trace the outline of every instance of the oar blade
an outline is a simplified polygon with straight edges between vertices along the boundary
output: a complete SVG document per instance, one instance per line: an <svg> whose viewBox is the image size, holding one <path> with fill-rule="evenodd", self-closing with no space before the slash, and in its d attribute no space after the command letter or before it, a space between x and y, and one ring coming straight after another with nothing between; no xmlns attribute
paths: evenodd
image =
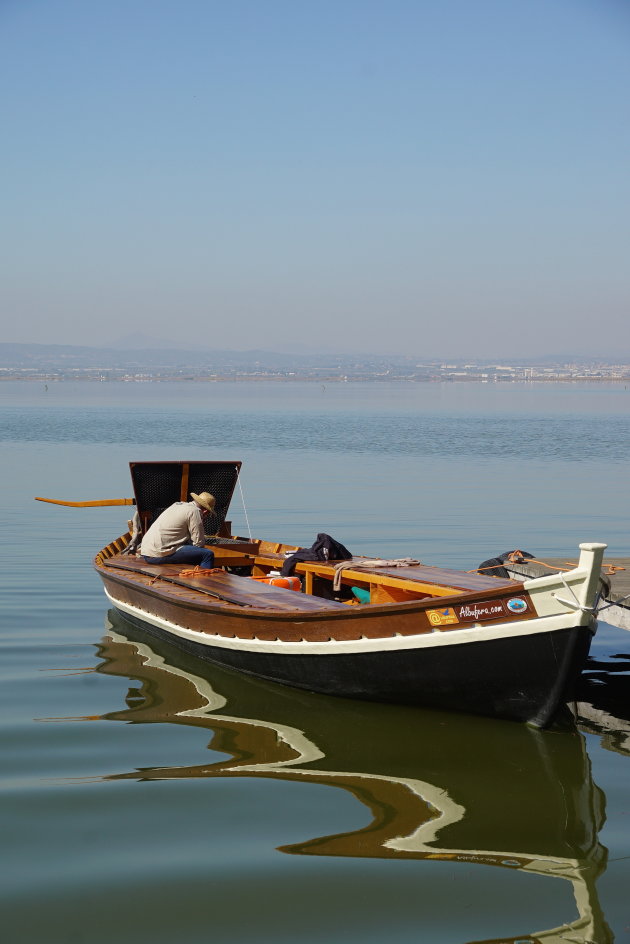
<svg viewBox="0 0 630 944"><path fill-rule="evenodd" d="M113 499L78 501L70 501L58 500L42 497L35 497L35 500L71 507L99 507L110 506L135 505L135 499L131 498Z"/></svg>

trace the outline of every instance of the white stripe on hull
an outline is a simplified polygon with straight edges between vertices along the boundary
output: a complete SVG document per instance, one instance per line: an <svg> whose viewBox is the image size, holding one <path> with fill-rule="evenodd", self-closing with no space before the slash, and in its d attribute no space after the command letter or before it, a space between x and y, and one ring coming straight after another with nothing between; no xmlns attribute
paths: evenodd
<svg viewBox="0 0 630 944"><path fill-rule="evenodd" d="M401 636L370 638L355 640L332 640L324 642L282 642L224 636L187 629L132 605L117 600L105 589L106 595L114 607L120 611L152 625L170 634L201 645L240 651L290 655L344 655L358 653L371 653L451 646L512 637L554 632L586 624L583 614L572 612L559 615L462 629L420 634L416 636ZM590 627L594 633L596 623L591 618Z"/></svg>

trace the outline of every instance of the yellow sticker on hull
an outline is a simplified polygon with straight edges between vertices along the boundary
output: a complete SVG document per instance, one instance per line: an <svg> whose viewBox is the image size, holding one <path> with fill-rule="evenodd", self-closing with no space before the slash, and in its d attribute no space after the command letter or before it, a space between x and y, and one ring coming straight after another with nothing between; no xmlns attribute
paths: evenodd
<svg viewBox="0 0 630 944"><path fill-rule="evenodd" d="M433 626L439 626L453 624L457 624L459 621L454 609L450 607L442 609L427 610L427 613L429 621Z"/></svg>

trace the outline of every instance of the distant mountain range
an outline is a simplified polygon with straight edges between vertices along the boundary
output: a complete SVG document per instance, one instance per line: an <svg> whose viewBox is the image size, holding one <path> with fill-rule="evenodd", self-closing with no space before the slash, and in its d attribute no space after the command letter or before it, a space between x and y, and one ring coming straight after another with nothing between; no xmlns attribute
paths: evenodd
<svg viewBox="0 0 630 944"><path fill-rule="evenodd" d="M258 368L270 370L290 370L294 368L350 366L358 363L375 366L390 364L400 365L413 363L414 359L405 357L361 356L342 354L299 354L257 350L243 351L217 351L146 347L130 348L124 345L110 348L63 345L0 343L0 368L68 369L75 368L94 368L133 370L165 368L178 370L187 368L215 370L228 369L254 370Z"/></svg>
<svg viewBox="0 0 630 944"><path fill-rule="evenodd" d="M292 353L257 350L244 351L208 350L186 350L175 347L127 346L142 339L139 335L118 340L116 347L104 347L15 343L0 343L0 369L112 369L135 371L162 369L177 370L187 369L216 371L227 370L257 371L329 368L364 368L377 371L392 368L414 368L420 361L424 364L457 363L523 366L618 364L630 364L630 357L625 358L618 354L611 357L576 355L547 355L534 358L455 358L451 356L423 358L416 356L334 353Z"/></svg>

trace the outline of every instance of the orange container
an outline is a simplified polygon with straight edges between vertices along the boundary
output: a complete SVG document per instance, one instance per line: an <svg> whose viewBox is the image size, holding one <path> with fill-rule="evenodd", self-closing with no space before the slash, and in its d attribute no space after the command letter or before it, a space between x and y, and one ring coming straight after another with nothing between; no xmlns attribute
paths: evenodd
<svg viewBox="0 0 630 944"><path fill-rule="evenodd" d="M254 577L250 578L260 582L296 591L301 591L301 580L296 576L266 576L264 577Z"/></svg>

